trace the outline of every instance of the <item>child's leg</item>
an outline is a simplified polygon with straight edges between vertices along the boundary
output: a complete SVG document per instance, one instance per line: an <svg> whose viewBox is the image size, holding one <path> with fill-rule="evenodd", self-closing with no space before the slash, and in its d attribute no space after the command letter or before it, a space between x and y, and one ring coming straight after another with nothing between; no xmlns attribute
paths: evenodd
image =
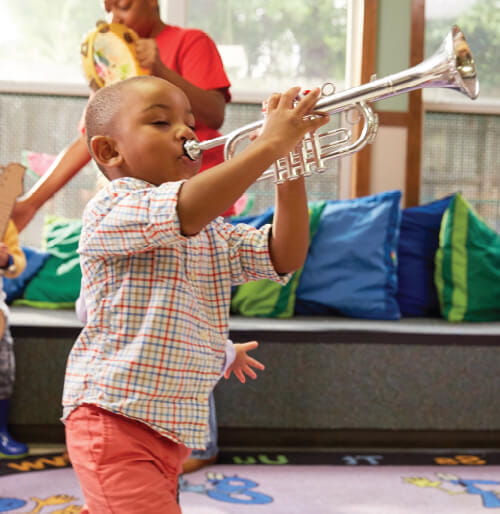
<svg viewBox="0 0 500 514"><path fill-rule="evenodd" d="M143 424L89 405L84 405L74 411L66 422L66 442L71 462L80 482L90 514L98 514L108 512L125 512L129 514L149 514L155 512L166 514L179 514L181 510L177 502L177 488L178 476L182 468L182 463L190 452L186 447L161 436Z"/></svg>
<svg viewBox="0 0 500 514"><path fill-rule="evenodd" d="M213 390L209 397L209 439L205 450L193 450L189 459L184 464L183 469L183 473L190 473L216 462L219 450L218 443L218 430L214 395Z"/></svg>

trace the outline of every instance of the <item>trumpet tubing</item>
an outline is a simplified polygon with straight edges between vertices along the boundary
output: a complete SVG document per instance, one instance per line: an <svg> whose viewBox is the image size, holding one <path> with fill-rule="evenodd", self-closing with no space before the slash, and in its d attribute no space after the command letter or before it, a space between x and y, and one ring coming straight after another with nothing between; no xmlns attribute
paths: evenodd
<svg viewBox="0 0 500 514"><path fill-rule="evenodd" d="M351 130L345 129L307 135L294 151L275 162L272 168L265 171L259 180L271 178L277 183L325 171L325 161L344 157L358 151L373 141L378 129L378 120L369 103L422 88L450 88L462 93L471 99L476 99L480 91L474 59L460 27L454 25L435 54L414 67L362 85L320 98L315 105L314 111L328 112L330 115L346 111L355 110L363 120L363 127L357 139L351 142ZM224 144L224 155L226 160L231 158L242 141L249 140L250 134L262 126L265 120L259 120L235 130L226 135L211 140L200 142L193 140L186 141L184 145L185 153L192 159L196 159L205 150Z"/></svg>

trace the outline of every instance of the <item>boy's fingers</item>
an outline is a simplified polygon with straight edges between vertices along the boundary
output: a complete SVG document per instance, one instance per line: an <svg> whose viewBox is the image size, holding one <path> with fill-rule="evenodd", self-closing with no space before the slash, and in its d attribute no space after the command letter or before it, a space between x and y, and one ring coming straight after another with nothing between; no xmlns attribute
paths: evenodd
<svg viewBox="0 0 500 514"><path fill-rule="evenodd" d="M265 103L265 110L267 111L275 109L278 105L279 102L282 95L279 93L273 93L268 99Z"/></svg>
<svg viewBox="0 0 500 514"><path fill-rule="evenodd" d="M263 370L265 369L265 366L261 362L256 360L257 359L249 358L248 359L248 365L249 365L258 369Z"/></svg>
<svg viewBox="0 0 500 514"><path fill-rule="evenodd" d="M300 90L300 87L292 87L284 93L282 94L279 102L279 106L292 107L295 100Z"/></svg>
<svg viewBox="0 0 500 514"><path fill-rule="evenodd" d="M297 112L300 116L300 114L306 114L312 111L314 108L320 95L320 88L315 88L309 92L301 98L296 107Z"/></svg>
<svg viewBox="0 0 500 514"><path fill-rule="evenodd" d="M322 126L326 124L330 121L330 117L328 113L319 112L313 114L315 115L308 119L311 127L309 130L311 132Z"/></svg>
<svg viewBox="0 0 500 514"><path fill-rule="evenodd" d="M257 374L253 371L253 369L248 366L247 365L244 369L246 375L253 379L255 379L257 378Z"/></svg>
<svg viewBox="0 0 500 514"><path fill-rule="evenodd" d="M243 343L243 344L245 352L247 352L256 349L259 345L260 344L256 341L249 341L251 342Z"/></svg>

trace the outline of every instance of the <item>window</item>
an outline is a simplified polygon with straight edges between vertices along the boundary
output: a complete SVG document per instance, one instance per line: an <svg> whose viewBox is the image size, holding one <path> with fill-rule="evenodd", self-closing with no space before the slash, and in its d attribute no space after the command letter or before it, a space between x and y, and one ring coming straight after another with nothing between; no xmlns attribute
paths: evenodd
<svg viewBox="0 0 500 514"><path fill-rule="evenodd" d="M308 87L320 86L325 82L335 82L339 90L344 88L348 0L318 0L311 2L296 0L248 0L244 2L237 0L190 0L187 24L204 30L216 41L234 89L240 97L261 99L271 92L284 90L293 85Z"/></svg>
<svg viewBox="0 0 500 514"><path fill-rule="evenodd" d="M426 2L425 14L426 18L425 51L427 57L439 47L443 37L453 24L457 24L463 31L474 56L478 73L480 85L480 95L476 102L482 104L496 104L500 109L500 54L498 50L500 43L500 4L498 0L442 0L438 1ZM468 99L454 92L439 88L424 90L424 99L435 102L443 101L457 103L469 103Z"/></svg>
<svg viewBox="0 0 500 514"><path fill-rule="evenodd" d="M82 71L79 49L81 41L86 33L95 27L95 22L104 17L104 11L100 0L87 0L83 3L79 0L52 0L45 2L34 0L25 0L21 2L1 0L0 7L0 81L8 81L30 83L36 82L65 84L71 86L79 86L83 95L88 91Z"/></svg>
<svg viewBox="0 0 500 514"><path fill-rule="evenodd" d="M456 92L438 88L424 90L425 107L424 134L421 198L422 203L460 190L465 197L493 228L500 230L500 134L500 55L498 51L500 44L500 3L496 0L442 0L438 2L426 2L426 55L430 55L439 45L443 36L454 22L462 29L476 61L480 86L480 97L473 102Z"/></svg>
<svg viewBox="0 0 500 514"><path fill-rule="evenodd" d="M164 18L175 24L185 24L205 30L217 43L237 97L241 91L259 101L271 91L281 90L297 84L307 87L319 85L326 81L335 81L342 90L344 86L347 20L347 0L317 0L313 2L270 0L251 0L244 2L233 0L159 0ZM95 22L105 16L101 0L86 0L83 7L81 0L51 0L47 2L28 0L17 2L0 0L0 80L19 83L52 83L81 86L80 94L86 94L85 80L82 72L79 48L84 35L95 27Z"/></svg>

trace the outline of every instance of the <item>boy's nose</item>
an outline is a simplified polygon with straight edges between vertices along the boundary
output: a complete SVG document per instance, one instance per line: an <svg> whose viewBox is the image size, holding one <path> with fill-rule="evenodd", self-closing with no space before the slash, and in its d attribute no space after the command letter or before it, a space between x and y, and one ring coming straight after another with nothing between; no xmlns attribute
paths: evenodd
<svg viewBox="0 0 500 514"><path fill-rule="evenodd" d="M195 133L194 132L190 127L186 125L182 125L179 129L178 134L179 139L186 140L195 139L196 137Z"/></svg>

